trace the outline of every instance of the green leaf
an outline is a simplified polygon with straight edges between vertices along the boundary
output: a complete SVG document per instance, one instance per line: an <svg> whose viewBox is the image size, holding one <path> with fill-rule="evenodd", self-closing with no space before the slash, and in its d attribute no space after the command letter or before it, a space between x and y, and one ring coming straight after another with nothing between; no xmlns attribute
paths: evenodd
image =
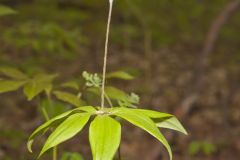
<svg viewBox="0 0 240 160"><path fill-rule="evenodd" d="M192 155L190 156L195 155L201 151L201 144L202 146L201 142L195 141L193 141L193 143L192 141L188 147L188 154Z"/></svg>
<svg viewBox="0 0 240 160"><path fill-rule="evenodd" d="M131 95L127 95L125 100L118 100L118 103L120 107L127 107L134 108L138 108L137 106L139 103L140 98L139 97L137 94L133 93L129 94Z"/></svg>
<svg viewBox="0 0 240 160"><path fill-rule="evenodd" d="M55 91L54 93L55 95L58 99L71 104L78 107L83 106L86 104L86 103L75 95L67 92L59 91Z"/></svg>
<svg viewBox="0 0 240 160"><path fill-rule="evenodd" d="M90 113L96 112L96 109L94 107L90 106L82 106L84 107L79 107L76 109L74 110L78 110L83 111Z"/></svg>
<svg viewBox="0 0 240 160"><path fill-rule="evenodd" d="M127 99L128 97L128 95L123 91L114 87L110 86L106 87L105 88L105 92L109 97L110 98L116 100L123 100L123 101ZM99 88L93 87L91 87L87 89L87 91L97 95L100 95L101 93Z"/></svg>
<svg viewBox="0 0 240 160"><path fill-rule="evenodd" d="M121 136L121 126L119 122L108 116L104 115L98 115L92 122L90 126L89 133L89 138L91 146L93 158L93 160L112 160L120 144Z"/></svg>
<svg viewBox="0 0 240 160"><path fill-rule="evenodd" d="M126 72L122 71L115 71L117 72L112 72L107 74L106 77L106 78L110 79L111 78L116 78L126 80L131 80L135 78L130 74Z"/></svg>
<svg viewBox="0 0 240 160"><path fill-rule="evenodd" d="M170 118L165 120L161 122L156 123L158 127L163 128L165 128L175 130L180 132L186 135L187 135L187 132L180 122L178 120L176 117L172 117Z"/></svg>
<svg viewBox="0 0 240 160"><path fill-rule="evenodd" d="M61 120L62 120L68 116L74 113L79 112L83 112L83 111L85 112L92 113L96 111L96 109L94 107L90 106L83 106L85 107L81 107L71 110L72 111L68 111L57 116L51 119L40 126L31 134L28 140L27 147L30 152L32 152L32 151L31 147L33 142L34 142L35 137L42 133L51 127L56 121Z"/></svg>
<svg viewBox="0 0 240 160"><path fill-rule="evenodd" d="M8 80L0 80L0 93L2 93L16 90L18 89L26 83L26 81L22 81Z"/></svg>
<svg viewBox="0 0 240 160"><path fill-rule="evenodd" d="M45 114L45 118L49 117L50 118L56 117L57 116L69 110L69 107L65 106L67 105L63 103L58 101L52 100L47 99L49 98L45 98L41 99L41 100L39 104L39 109L42 109L38 111L40 112L44 112L46 111L48 115L46 116Z"/></svg>
<svg viewBox="0 0 240 160"><path fill-rule="evenodd" d="M217 150L216 146L213 144L209 142L205 141L204 141L202 145L202 149L204 154L208 156L209 156L216 152Z"/></svg>
<svg viewBox="0 0 240 160"><path fill-rule="evenodd" d="M78 153L77 153L66 152L62 155L61 160L84 160L82 156Z"/></svg>
<svg viewBox="0 0 240 160"><path fill-rule="evenodd" d="M70 82L66 82L61 85L62 87L71 88L77 90L79 90L79 86L77 82L73 81L68 81Z"/></svg>
<svg viewBox="0 0 240 160"><path fill-rule="evenodd" d="M66 112L51 119L40 126L31 134L28 140L27 147L30 153L31 152L32 154L32 150L31 148L32 144L34 141L35 137L39 135L41 133L45 131L51 126L58 120L60 120L66 117L72 113L74 111L72 110L67 112Z"/></svg>
<svg viewBox="0 0 240 160"><path fill-rule="evenodd" d="M112 99L121 100L126 100L128 97L128 95L123 91L114 87L110 86L108 87L106 87L105 90L106 94Z"/></svg>
<svg viewBox="0 0 240 160"><path fill-rule="evenodd" d="M19 70L15 68L7 67L1 67L0 70L0 72L7 76L8 77L15 79L22 80L27 79L28 77L28 76Z"/></svg>
<svg viewBox="0 0 240 160"><path fill-rule="evenodd" d="M146 115L139 112L136 112L137 109L124 108L122 107L120 108L114 108L113 114L122 118L128 121L134 125L140 128L141 128L153 136L161 142L166 148L169 154L171 160L172 160L172 152L170 147L167 141L160 131L157 127L155 123L147 116Z"/></svg>
<svg viewBox="0 0 240 160"><path fill-rule="evenodd" d="M76 114L69 116L64 122L60 124L48 138L43 147L38 157L38 158L44 153L51 148L71 138L81 131L88 121L90 117L90 114L88 113L76 113Z"/></svg>
<svg viewBox="0 0 240 160"><path fill-rule="evenodd" d="M36 75L33 79L29 80L27 84L24 87L24 94L27 96L28 100L32 100L35 96L39 94L45 90L47 90L50 86L50 89L52 84L51 84L53 80L56 76L57 75L48 75L43 74L39 75Z"/></svg>
<svg viewBox="0 0 240 160"><path fill-rule="evenodd" d="M11 14L15 14L17 12L15 11L9 7L1 5L0 6L0 16L9 15Z"/></svg>
<svg viewBox="0 0 240 160"><path fill-rule="evenodd" d="M153 119L165 119L173 117L173 115L166 113L156 111L152 110L140 109L135 109L135 112L137 112L141 114L143 114Z"/></svg>

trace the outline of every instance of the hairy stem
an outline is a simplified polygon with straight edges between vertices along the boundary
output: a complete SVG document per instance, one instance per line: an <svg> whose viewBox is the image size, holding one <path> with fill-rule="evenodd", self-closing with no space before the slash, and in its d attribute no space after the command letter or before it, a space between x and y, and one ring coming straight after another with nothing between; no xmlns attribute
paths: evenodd
<svg viewBox="0 0 240 160"><path fill-rule="evenodd" d="M101 106L102 110L104 108L105 98L104 99L105 93L105 80L106 74L107 62L108 48L109 34L111 21L112 9L113 4L113 0L109 0L109 5L110 3L109 8L108 20L107 25L106 36L105 45L104 56L103 71L102 83L101 96Z"/></svg>

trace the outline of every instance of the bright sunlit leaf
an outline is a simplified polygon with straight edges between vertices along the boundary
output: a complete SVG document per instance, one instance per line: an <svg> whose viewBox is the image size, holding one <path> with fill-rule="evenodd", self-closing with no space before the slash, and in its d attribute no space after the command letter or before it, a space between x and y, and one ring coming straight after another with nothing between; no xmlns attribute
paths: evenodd
<svg viewBox="0 0 240 160"><path fill-rule="evenodd" d="M93 158L93 160L112 160L120 144L121 134L121 126L119 122L108 116L104 115L98 115L93 121L90 126L89 133L89 138L91 146Z"/></svg>
<svg viewBox="0 0 240 160"><path fill-rule="evenodd" d="M115 108L113 112L113 114L122 118L128 121L134 125L144 130L153 136L161 142L166 148L169 154L171 160L172 160L172 152L170 147L167 141L160 131L157 127L155 123L147 116L144 114L137 112L135 112L136 109L125 108L121 107L122 108Z"/></svg>
<svg viewBox="0 0 240 160"><path fill-rule="evenodd" d="M92 106L83 106L85 107L81 107L71 110L72 111L68 111L57 116L51 119L40 126L31 134L28 140L27 146L29 151L32 152L32 149L31 148L35 138L40 134L44 132L48 129L53 125L54 125L55 122L64 120L66 117L72 114L79 112L83 112L92 113L96 111Z"/></svg>
<svg viewBox="0 0 240 160"><path fill-rule="evenodd" d="M180 122L178 120L176 117L172 117L170 118L165 120L161 122L158 122L156 123L158 127L163 128L165 128L175 130L180 132L186 135L187 135L187 132Z"/></svg>
<svg viewBox="0 0 240 160"><path fill-rule="evenodd" d="M166 113L156 111L152 110L142 109L135 109L134 111L138 113L143 114L153 119L165 119L173 117L173 115Z"/></svg>
<svg viewBox="0 0 240 160"><path fill-rule="evenodd" d="M39 155L39 157L48 150L53 147L71 138L81 131L89 119L90 118L90 114L88 113L77 113L70 116L56 128L53 132L48 138L43 147Z"/></svg>

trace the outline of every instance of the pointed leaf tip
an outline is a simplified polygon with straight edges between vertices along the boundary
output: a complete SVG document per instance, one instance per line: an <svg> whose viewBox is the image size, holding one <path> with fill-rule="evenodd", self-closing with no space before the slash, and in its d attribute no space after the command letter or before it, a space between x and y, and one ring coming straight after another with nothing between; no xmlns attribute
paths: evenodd
<svg viewBox="0 0 240 160"><path fill-rule="evenodd" d="M187 131L186 130L179 121L176 117L171 117L171 118L164 120L160 122L156 122L157 126L161 128L165 128L174 130L182 133L186 135L188 135Z"/></svg>
<svg viewBox="0 0 240 160"><path fill-rule="evenodd" d="M172 160L172 151L170 146L165 138L157 127L156 125L147 115L140 112L136 112L137 109L124 108L120 107L122 108L115 108L114 114L117 116L122 118L128 121L134 125L144 130L150 134L158 140L164 145L167 150L169 154L170 160Z"/></svg>
<svg viewBox="0 0 240 160"><path fill-rule="evenodd" d="M27 143L27 148L30 153L32 153L32 148L33 140L29 140Z"/></svg>

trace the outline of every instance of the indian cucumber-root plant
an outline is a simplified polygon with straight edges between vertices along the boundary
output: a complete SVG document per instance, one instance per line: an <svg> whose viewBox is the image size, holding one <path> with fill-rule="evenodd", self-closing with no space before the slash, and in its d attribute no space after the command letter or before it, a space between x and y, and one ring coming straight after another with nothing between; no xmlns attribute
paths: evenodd
<svg viewBox="0 0 240 160"><path fill-rule="evenodd" d="M114 87L110 86L105 86L106 79L115 78L132 79L131 75L120 71L107 74L106 75L108 47L108 41L111 18L113 2L113 0L109 0L110 5L107 26L105 46L103 70L102 76L98 76L97 74L90 74L84 71L82 75L85 80L85 84L81 93L79 90L79 84L70 82L62 84L61 87L68 87L73 88L78 91L77 94L67 92L55 87L51 83L56 76L57 75L37 75L31 78L15 70L7 69L1 69L0 71L14 80L1 80L0 88L4 88L0 92L5 92L15 90L23 86L25 95L30 100L40 93L44 91L50 100L52 94L58 99L68 103L76 107L68 111L49 119L35 130L30 136L28 140L28 148L31 153L32 151L32 145L36 137L44 133L48 130L52 131L52 132L47 139L37 157L38 160L46 151L56 147L63 142L73 137L81 131L90 119L92 116L93 120L90 122L89 131L89 138L93 160L112 160L116 152L120 145L121 139L121 122L125 120L149 133L164 145L168 152L170 159L172 159L172 153L170 145L161 132L159 128L166 128L178 131L187 134L187 132L175 116L157 111L137 108L139 97L133 93L129 95ZM92 106L84 100L85 96L84 95L85 92L97 95L100 97L100 105ZM95 103L98 102L98 99L94 99ZM57 160L56 155L52 159Z"/></svg>

